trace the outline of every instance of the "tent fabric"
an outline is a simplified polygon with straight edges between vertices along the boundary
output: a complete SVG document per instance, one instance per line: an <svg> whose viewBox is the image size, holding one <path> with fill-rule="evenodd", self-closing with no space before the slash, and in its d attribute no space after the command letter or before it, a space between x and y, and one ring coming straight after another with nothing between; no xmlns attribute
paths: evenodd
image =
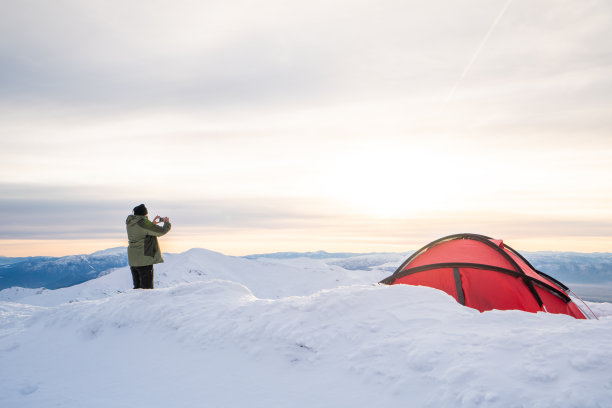
<svg viewBox="0 0 612 408"><path fill-rule="evenodd" d="M494 310L521 310L529 312L544 312L566 314L579 319L586 319L585 315L567 294L568 288L557 280L535 269L522 255L499 240L476 234L455 234L432 242L413 254L389 277L380 282L386 284L404 284L426 286L441 290L452 296L461 304L481 311Z"/></svg>

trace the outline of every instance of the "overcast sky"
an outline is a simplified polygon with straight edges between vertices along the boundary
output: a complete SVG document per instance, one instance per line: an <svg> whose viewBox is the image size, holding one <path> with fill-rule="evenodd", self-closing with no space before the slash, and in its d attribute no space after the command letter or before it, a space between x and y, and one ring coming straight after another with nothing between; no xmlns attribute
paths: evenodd
<svg viewBox="0 0 612 408"><path fill-rule="evenodd" d="M134 206L144 202L152 215L170 216L174 230L162 241L163 250L176 252L197 246L235 255L291 250L366 251L408 251L442 236L460 232L474 232L501 238L517 249L534 250L612 251L612 3L608 1L521 0L231 1L154 1L0 0L0 209L4 227L0 233L0 255L64 255L126 245L124 221Z"/></svg>

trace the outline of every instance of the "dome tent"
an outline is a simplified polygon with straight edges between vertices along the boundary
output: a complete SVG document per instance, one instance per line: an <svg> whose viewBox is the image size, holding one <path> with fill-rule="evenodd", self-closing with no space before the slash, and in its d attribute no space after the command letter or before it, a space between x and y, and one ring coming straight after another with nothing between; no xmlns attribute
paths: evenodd
<svg viewBox="0 0 612 408"><path fill-rule="evenodd" d="M442 238L432 242L410 256L392 275L380 282L386 284L403 284L427 286L441 290L452 296L461 304L482 311L495 309L504 310L521 310L529 312L544 312L565 314L584 320L588 314L582 311L569 296L569 288L555 279L535 269L522 255L499 240L476 234L457 234Z"/></svg>

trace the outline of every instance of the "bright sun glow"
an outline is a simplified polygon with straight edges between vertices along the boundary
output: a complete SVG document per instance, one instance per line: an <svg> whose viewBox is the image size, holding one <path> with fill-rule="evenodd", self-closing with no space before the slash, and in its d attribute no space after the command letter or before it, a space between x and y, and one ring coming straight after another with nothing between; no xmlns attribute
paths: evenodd
<svg viewBox="0 0 612 408"><path fill-rule="evenodd" d="M363 214L382 218L399 218L423 211L429 211L447 208L452 197L457 202L462 199L460 186L456 183L448 184L449 180L457 176L452 167L452 161L436 152L420 149L418 154L407 150L373 147L373 148L349 152L337 161L326 177L325 193L356 211Z"/></svg>

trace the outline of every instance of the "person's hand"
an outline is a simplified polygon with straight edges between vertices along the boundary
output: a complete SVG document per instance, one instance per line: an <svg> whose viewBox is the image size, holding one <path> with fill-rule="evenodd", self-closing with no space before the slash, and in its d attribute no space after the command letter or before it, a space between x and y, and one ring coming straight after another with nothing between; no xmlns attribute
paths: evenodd
<svg viewBox="0 0 612 408"><path fill-rule="evenodd" d="M154 220L153 218L153 223L157 224L158 223L162 222L164 220L159 216L155 216Z"/></svg>
<svg viewBox="0 0 612 408"><path fill-rule="evenodd" d="M164 217L166 218L163 218L164 223L169 223L169 217Z"/></svg>

